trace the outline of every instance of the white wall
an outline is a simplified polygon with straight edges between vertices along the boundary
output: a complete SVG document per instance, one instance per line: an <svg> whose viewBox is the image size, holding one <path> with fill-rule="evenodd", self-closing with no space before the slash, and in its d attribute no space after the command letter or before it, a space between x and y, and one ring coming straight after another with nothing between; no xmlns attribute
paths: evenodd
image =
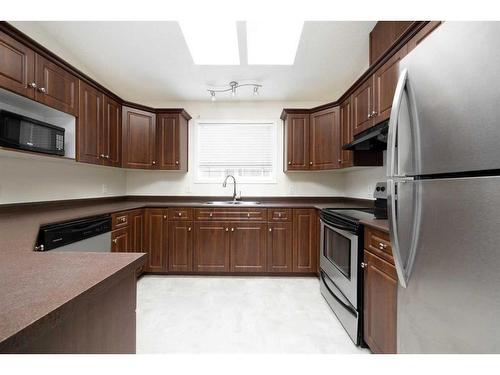
<svg viewBox="0 0 500 375"><path fill-rule="evenodd" d="M282 169L283 161L283 124L279 117L283 108L287 107L296 108L310 108L322 103L300 102L207 102L185 102L163 103L162 107L184 107L193 118L190 122L189 137L189 171L185 173L162 171L147 171L127 170L127 195L205 195L228 196L232 194L232 185L222 189L222 181L216 184L198 183L194 182L194 168L193 164L194 150L194 128L197 119L228 120L275 120L278 127L278 137L277 182L270 184L238 184L238 190L242 191L242 196L339 196L343 195L344 189L343 174L336 172L296 172L284 173Z"/></svg>
<svg viewBox="0 0 500 375"><path fill-rule="evenodd" d="M344 174L344 196L348 197L366 199L373 199L373 193L376 182L386 181L386 172L385 167L370 167L357 170L355 169Z"/></svg>

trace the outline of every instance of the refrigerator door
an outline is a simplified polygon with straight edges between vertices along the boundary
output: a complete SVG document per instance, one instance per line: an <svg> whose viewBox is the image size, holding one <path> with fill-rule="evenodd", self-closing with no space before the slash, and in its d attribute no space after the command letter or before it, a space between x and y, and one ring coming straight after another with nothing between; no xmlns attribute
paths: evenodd
<svg viewBox="0 0 500 375"><path fill-rule="evenodd" d="M416 204L420 210L413 265L407 281L407 288L398 288L398 309L397 336L399 353L500 353L500 329L498 323L500 310L500 176L488 177L419 180L396 184L398 191L397 206L402 208L398 211L397 226L404 228L405 223L413 220L414 215L409 208L414 205L414 191L418 191ZM399 240L402 247L407 246L408 239L401 236Z"/></svg>
<svg viewBox="0 0 500 375"><path fill-rule="evenodd" d="M498 125L500 118L500 91L497 84L500 80L500 22L445 22L428 37L424 43L416 48L399 63L400 79L394 100L389 128L388 158L391 159L391 133L395 138L392 147L394 151L394 165L388 164L388 177L397 176L412 176L500 169L500 133Z"/></svg>

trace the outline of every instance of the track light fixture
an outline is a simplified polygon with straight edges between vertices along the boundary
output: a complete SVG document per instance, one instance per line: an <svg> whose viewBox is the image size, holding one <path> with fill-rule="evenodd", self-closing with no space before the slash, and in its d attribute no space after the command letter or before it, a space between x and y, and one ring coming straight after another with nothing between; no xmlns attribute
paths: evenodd
<svg viewBox="0 0 500 375"><path fill-rule="evenodd" d="M249 83L239 84L239 83L235 81L231 81L228 88L214 89L207 89L210 95L211 101L215 101L216 99L216 93L231 92L231 96L235 97L237 93L237 89L241 87L248 86L254 87L253 88L253 93L254 97L259 95L259 90L262 86L263 85L253 83Z"/></svg>

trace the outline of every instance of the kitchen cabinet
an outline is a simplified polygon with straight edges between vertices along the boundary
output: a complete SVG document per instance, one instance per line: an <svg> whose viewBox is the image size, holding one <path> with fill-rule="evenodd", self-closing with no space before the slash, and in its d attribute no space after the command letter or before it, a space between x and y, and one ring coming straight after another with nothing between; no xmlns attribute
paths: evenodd
<svg viewBox="0 0 500 375"><path fill-rule="evenodd" d="M33 50L2 32L0 32L0 87L32 99L35 97L35 58L35 54Z"/></svg>
<svg viewBox="0 0 500 375"><path fill-rule="evenodd" d="M310 169L315 170L336 169L340 167L341 157L341 132L339 120L339 111L338 107L334 107L328 109L315 112L310 115L310 143L309 147L310 153Z"/></svg>
<svg viewBox="0 0 500 375"><path fill-rule="evenodd" d="M293 271L292 260L292 222L274 223L268 223L267 248L267 272L283 272L287 273Z"/></svg>
<svg viewBox="0 0 500 375"><path fill-rule="evenodd" d="M156 146L155 148L156 116L154 113L136 109L129 107L122 107L122 125L123 131L122 154L123 161L122 166L126 168L152 169L156 164Z"/></svg>
<svg viewBox="0 0 500 375"><path fill-rule="evenodd" d="M428 23L419 31L417 33L407 44L407 53L409 53L414 49L442 23L441 21L431 21Z"/></svg>
<svg viewBox="0 0 500 375"><path fill-rule="evenodd" d="M339 107L339 117L341 136L340 148L344 145L349 144L353 140L351 108L351 101L349 96ZM340 150L340 163L342 168L352 167L353 163L353 151L345 150Z"/></svg>
<svg viewBox="0 0 500 375"><path fill-rule="evenodd" d="M156 148L157 152L156 161L157 159L156 169L188 171L188 122L190 118L184 110L178 110L177 113L160 113L157 117L157 126L156 130L157 144Z"/></svg>
<svg viewBox="0 0 500 375"><path fill-rule="evenodd" d="M148 254L148 260L146 266L145 271L150 272L163 272L167 270L167 265L168 231L168 209L153 208L145 209L145 235L144 242L145 250Z"/></svg>
<svg viewBox="0 0 500 375"><path fill-rule="evenodd" d="M265 272L267 260L266 257L266 231L267 227L266 223L242 222L232 222L230 230L230 272Z"/></svg>
<svg viewBox="0 0 500 375"><path fill-rule="evenodd" d="M79 92L79 82L78 78L60 66L37 54L35 55L35 80L37 88L35 94L35 99L39 102L56 109L77 116L79 102L78 98Z"/></svg>
<svg viewBox="0 0 500 375"><path fill-rule="evenodd" d="M122 229L113 230L111 234L112 244L111 251L114 252L128 252L130 247L130 238L129 229L127 228L120 228Z"/></svg>
<svg viewBox="0 0 500 375"><path fill-rule="evenodd" d="M374 98L373 100L373 81L372 77L369 77L355 90L351 97L352 111L352 122L353 136L369 128L373 125L372 115Z"/></svg>
<svg viewBox="0 0 500 375"><path fill-rule="evenodd" d="M310 127L309 123L310 117L308 112L306 113L295 113L287 114L282 118L284 121L284 171L303 170L308 170L310 165L309 154L309 143Z"/></svg>
<svg viewBox="0 0 500 375"><path fill-rule="evenodd" d="M84 82L80 82L79 89L79 114L77 122L77 161L95 164L102 164L103 159L101 156L101 134L103 130L103 113L104 97L102 93Z"/></svg>
<svg viewBox="0 0 500 375"><path fill-rule="evenodd" d="M129 213L130 229L130 244L129 251L134 252L145 252L144 236L145 224L145 216L143 208L138 210L134 210Z"/></svg>
<svg viewBox="0 0 500 375"><path fill-rule="evenodd" d="M169 223L169 233L168 238L169 242L168 247L168 271L179 272L189 272L193 271L193 222L187 221L173 221Z"/></svg>
<svg viewBox="0 0 500 375"><path fill-rule="evenodd" d="M369 228L365 228L365 246L364 257L362 265L364 272L364 340L374 353L383 353L387 354L396 353L397 349L397 299L398 279L390 246L388 234Z"/></svg>
<svg viewBox="0 0 500 375"><path fill-rule="evenodd" d="M102 131L99 135L100 139L99 140L100 150L99 154L103 161L103 165L117 167L121 166L122 145L121 106L118 102L112 99L108 96L104 94L103 119Z"/></svg>
<svg viewBox="0 0 500 375"><path fill-rule="evenodd" d="M397 40L413 23L413 21L379 21L370 33L369 44L370 66L374 63L383 55L388 51Z"/></svg>
<svg viewBox="0 0 500 375"><path fill-rule="evenodd" d="M226 222L195 222L194 226L195 230L194 239L194 271L203 272L228 272L230 268L230 241L229 233L230 223Z"/></svg>
<svg viewBox="0 0 500 375"><path fill-rule="evenodd" d="M293 209L293 272L308 273L316 273L318 268L319 237L318 227L319 229L319 220L315 209Z"/></svg>

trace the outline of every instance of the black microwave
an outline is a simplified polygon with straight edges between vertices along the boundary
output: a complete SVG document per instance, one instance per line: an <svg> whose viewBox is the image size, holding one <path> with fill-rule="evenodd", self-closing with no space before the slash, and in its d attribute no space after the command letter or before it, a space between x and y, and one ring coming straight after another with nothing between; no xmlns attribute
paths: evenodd
<svg viewBox="0 0 500 375"><path fill-rule="evenodd" d="M5 147L57 155L64 156L64 141L65 129L60 127L56 126L4 110L0 110L0 145Z"/></svg>

